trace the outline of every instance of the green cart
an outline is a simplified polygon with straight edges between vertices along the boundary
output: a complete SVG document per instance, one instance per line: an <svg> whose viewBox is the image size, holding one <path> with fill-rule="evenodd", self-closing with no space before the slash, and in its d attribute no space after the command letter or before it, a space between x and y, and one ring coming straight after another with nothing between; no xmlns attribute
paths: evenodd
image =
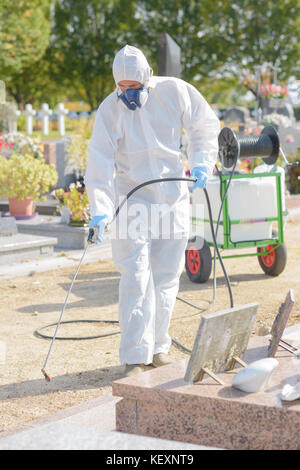
<svg viewBox="0 0 300 470"><path fill-rule="evenodd" d="M275 217L271 217L243 220L239 219L231 220L229 212L228 194L226 194L222 210L222 219L218 227L223 226L223 235L221 243L218 240L218 247L222 250L233 250L253 247L256 249L254 253L242 253L226 255L222 253L222 258L242 258L252 256L257 257L260 266L266 275L273 276L278 276L285 268L287 257L286 247L284 241L283 210L282 203L281 172L271 172L269 173L260 173L238 174L231 175L225 174L220 174L220 200L223 200L226 190L228 180L232 177L232 181L237 180L253 178L275 178L276 184L276 201L277 213ZM213 247L213 243L204 239L200 240L195 236L190 239L187 247L185 264L187 275L192 282L200 283L204 283L209 279L212 269L212 257L210 247ZM232 227L239 224L254 224L268 222L277 223L277 231L272 230L272 238L234 242L232 241L231 236ZM190 221L194 224L209 223L208 219L194 218ZM214 227L216 230L217 220L214 220ZM228 193L229 193L231 188L229 187Z"/></svg>

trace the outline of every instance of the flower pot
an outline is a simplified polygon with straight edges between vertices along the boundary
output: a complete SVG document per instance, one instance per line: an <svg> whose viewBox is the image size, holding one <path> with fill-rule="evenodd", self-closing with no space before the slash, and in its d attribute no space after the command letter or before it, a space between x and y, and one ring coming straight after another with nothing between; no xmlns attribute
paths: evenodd
<svg viewBox="0 0 300 470"><path fill-rule="evenodd" d="M8 198L9 202L9 208L10 214L11 216L15 216L17 218L28 218L33 216L34 214L35 204L33 199L29 197L28 197L23 200L20 200L16 198Z"/></svg>

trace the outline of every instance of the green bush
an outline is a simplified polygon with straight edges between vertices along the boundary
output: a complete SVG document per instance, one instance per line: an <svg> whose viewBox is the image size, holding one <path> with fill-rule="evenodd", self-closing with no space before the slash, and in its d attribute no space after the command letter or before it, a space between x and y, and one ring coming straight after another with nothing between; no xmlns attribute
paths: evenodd
<svg viewBox="0 0 300 470"><path fill-rule="evenodd" d="M288 157L289 161L291 161L298 162L298 166L290 166L288 167L288 171L287 180L288 188L291 194L299 194L300 192L300 149L298 149L297 153L292 157Z"/></svg>
<svg viewBox="0 0 300 470"><path fill-rule="evenodd" d="M43 195L51 189L56 184L58 177L54 164L49 165L42 160L31 156L27 156L18 154L14 154L8 158L4 156L0 156L0 197L17 198L22 200L29 196L35 201L44 199Z"/></svg>

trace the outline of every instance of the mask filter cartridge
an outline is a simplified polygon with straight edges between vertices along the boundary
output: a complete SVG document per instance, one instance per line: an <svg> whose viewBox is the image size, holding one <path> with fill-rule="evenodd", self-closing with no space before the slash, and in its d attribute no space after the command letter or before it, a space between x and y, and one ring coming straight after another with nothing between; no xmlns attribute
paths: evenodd
<svg viewBox="0 0 300 470"><path fill-rule="evenodd" d="M144 106L148 98L149 90L149 89L144 87L137 89L128 89L124 92L117 96L120 100L121 98L122 103L126 105L127 108L131 110L135 110Z"/></svg>

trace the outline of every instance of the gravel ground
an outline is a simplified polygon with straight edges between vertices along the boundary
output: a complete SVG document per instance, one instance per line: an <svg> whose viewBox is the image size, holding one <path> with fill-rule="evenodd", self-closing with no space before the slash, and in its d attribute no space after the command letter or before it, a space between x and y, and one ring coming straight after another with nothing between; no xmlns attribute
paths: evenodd
<svg viewBox="0 0 300 470"><path fill-rule="evenodd" d="M50 341L38 338L33 334L37 328L57 321L74 273L74 267L65 268L37 273L31 276L0 280L1 301L0 310L1 325L0 340L6 344L6 360L0 363L0 432L110 392L113 381L123 376L123 369L119 363L118 351L120 334L87 341L56 341L46 371L54 378L47 384L40 373L50 345ZM256 257L224 260L231 281L235 305L258 301L260 305L252 334L266 334L270 329L280 306L290 288L294 289L296 302L287 326L300 322L299 298L300 294L300 246L299 242L300 220L294 219L286 224L285 239L288 251L288 261L285 271L278 277L268 277L261 270ZM112 259L82 265L65 312L64 320L117 320L119 274L114 267ZM170 328L171 336L191 350L201 317L201 312L177 300ZM212 298L213 290L212 279L205 284L192 284L183 271L180 287L180 296L200 306L206 306ZM86 324L61 325L59 336L86 336L118 331L118 324L105 323ZM217 271L217 298L209 313L229 307L228 292L219 265ZM172 345L169 355L178 360L188 357L182 349ZM46 334L53 335L54 327L42 331Z"/></svg>

